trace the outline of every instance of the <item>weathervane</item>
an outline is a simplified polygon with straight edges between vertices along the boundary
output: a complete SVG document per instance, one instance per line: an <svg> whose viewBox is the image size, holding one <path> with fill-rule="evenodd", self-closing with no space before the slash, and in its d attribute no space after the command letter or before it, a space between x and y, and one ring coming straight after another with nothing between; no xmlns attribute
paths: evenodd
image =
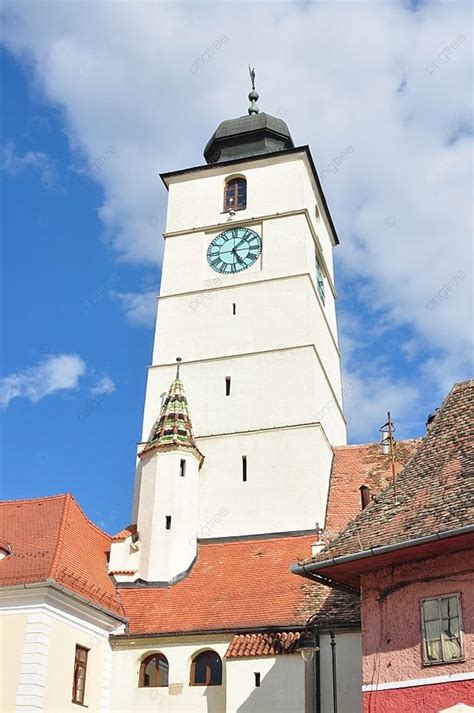
<svg viewBox="0 0 474 713"><path fill-rule="evenodd" d="M260 109L256 105L256 101L258 100L259 96L255 89L255 69L249 65L249 73L251 81L252 89L248 96L248 97L251 102L251 104L248 110L249 115L258 114Z"/></svg>
<svg viewBox="0 0 474 713"><path fill-rule="evenodd" d="M251 68L250 64L249 66L249 72L251 80L252 86L252 90L256 91L255 90L255 68Z"/></svg>

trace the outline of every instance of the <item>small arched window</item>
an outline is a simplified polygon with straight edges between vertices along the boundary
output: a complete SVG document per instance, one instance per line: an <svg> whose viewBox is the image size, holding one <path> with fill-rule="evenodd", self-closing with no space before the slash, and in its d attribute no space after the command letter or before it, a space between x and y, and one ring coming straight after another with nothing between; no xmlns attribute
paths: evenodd
<svg viewBox="0 0 474 713"><path fill-rule="evenodd" d="M217 653L211 650L207 650L202 652L196 656L192 662L190 684L192 686L216 686L222 684L222 663L221 659Z"/></svg>
<svg viewBox="0 0 474 713"><path fill-rule="evenodd" d="M164 687L168 686L169 665L167 659L164 655L159 653L160 654L153 654L145 658L142 662L140 668L139 683L139 687Z"/></svg>
<svg viewBox="0 0 474 713"><path fill-rule="evenodd" d="M224 211L236 210L242 210L246 208L247 198L247 183L245 178L239 177L226 181L224 197Z"/></svg>

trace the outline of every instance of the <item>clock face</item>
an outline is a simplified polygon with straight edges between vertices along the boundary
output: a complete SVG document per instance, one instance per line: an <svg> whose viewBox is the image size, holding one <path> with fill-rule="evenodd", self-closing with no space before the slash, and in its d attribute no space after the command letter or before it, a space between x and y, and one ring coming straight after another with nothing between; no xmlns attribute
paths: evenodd
<svg viewBox="0 0 474 713"><path fill-rule="evenodd" d="M236 273L244 270L253 265L260 255L262 250L262 242L260 236L254 231L250 229L242 227L233 227L219 234L210 244L207 253L208 262L212 269L219 273L228 274Z"/></svg>

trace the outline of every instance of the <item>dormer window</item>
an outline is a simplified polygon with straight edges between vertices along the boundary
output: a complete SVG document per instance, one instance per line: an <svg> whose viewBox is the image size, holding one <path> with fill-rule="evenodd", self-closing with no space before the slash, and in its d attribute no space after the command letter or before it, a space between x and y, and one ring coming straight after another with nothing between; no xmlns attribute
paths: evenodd
<svg viewBox="0 0 474 713"><path fill-rule="evenodd" d="M12 550L11 546L6 540L0 539L0 560L5 558L11 554Z"/></svg>
<svg viewBox="0 0 474 713"><path fill-rule="evenodd" d="M246 208L247 198L247 183L245 178L239 177L226 181L224 196L224 211L238 210L242 210Z"/></svg>

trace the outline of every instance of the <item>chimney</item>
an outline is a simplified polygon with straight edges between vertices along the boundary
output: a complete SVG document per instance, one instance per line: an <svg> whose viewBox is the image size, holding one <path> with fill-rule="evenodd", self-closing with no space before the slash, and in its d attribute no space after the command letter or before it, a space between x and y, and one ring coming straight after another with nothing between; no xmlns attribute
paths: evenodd
<svg viewBox="0 0 474 713"><path fill-rule="evenodd" d="M388 430L383 430L381 433L381 440L380 444L381 448L381 453L384 455L389 455L390 453L390 434Z"/></svg>
<svg viewBox="0 0 474 713"><path fill-rule="evenodd" d="M322 541L321 536L322 531L319 526L319 523L316 523L316 539L311 545L311 549L312 557L316 556L326 548L326 544Z"/></svg>
<svg viewBox="0 0 474 713"><path fill-rule="evenodd" d="M364 484L362 484L359 489L360 490L361 504L361 509L363 510L370 504L371 500L371 491L369 487Z"/></svg>
<svg viewBox="0 0 474 713"><path fill-rule="evenodd" d="M426 422L426 428L428 432L432 429L435 420L439 409L436 409L435 411L430 414L429 415Z"/></svg>

